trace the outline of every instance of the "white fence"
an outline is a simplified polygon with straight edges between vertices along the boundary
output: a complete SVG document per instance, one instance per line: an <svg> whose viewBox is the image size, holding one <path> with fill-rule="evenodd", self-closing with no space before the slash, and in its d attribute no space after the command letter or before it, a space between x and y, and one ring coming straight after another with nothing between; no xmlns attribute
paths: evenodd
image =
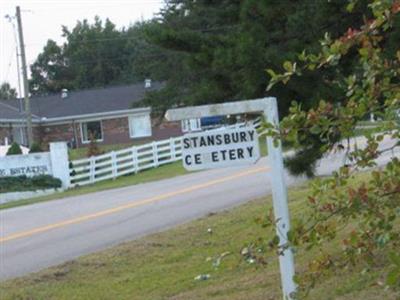
<svg viewBox="0 0 400 300"><path fill-rule="evenodd" d="M70 162L70 187L85 185L104 180L110 179L114 179L120 176L140 172L138 171L149 169L180 160L182 156L182 137L177 137L162 141L154 142L139 146L135 146L122 150L109 152L105 154L84 159L75 160ZM259 128L261 121L258 119L252 123L255 128ZM247 124L241 123L231 126L227 128L241 127Z"/></svg>
<svg viewBox="0 0 400 300"><path fill-rule="evenodd" d="M93 156L87 159L74 160L70 164L70 172L71 186L84 185L90 184L99 181L109 179L113 179L119 176L138 172L142 170L153 168L165 164L180 160L181 159L182 149L181 137L179 137L138 146L134 146L123 150L114 151L98 156Z"/></svg>

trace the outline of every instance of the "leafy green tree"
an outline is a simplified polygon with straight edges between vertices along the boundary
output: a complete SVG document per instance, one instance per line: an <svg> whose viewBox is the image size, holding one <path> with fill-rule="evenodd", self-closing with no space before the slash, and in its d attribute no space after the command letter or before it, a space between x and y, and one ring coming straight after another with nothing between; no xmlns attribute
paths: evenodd
<svg viewBox="0 0 400 300"><path fill-rule="evenodd" d="M292 171L313 173L313 168L301 163L302 158L309 157L307 163L313 163L324 154L333 151L345 151L348 161L330 177L318 179L312 182L309 198L309 206L310 212L306 218L296 220L289 233L289 242L282 247L290 246L299 251L319 250L317 254L304 270L296 278L299 288L298 298L303 298L311 288L328 274L345 268L364 267L364 274L373 273L386 279L385 288L393 288L400 292L400 258L399 254L400 240L399 215L400 203L400 158L392 155L387 165L377 169L375 159L400 147L400 128L396 120L400 106L400 53L399 46L392 43L398 38L398 31L396 27L400 20L400 0L370 0L368 6L372 11L360 27L349 27L339 38L333 39L328 35L321 42L320 50L313 53L303 52L297 57L296 62L285 62L283 66L284 72L276 74L273 70L268 72L272 75L270 86L287 84L294 78L303 76L308 72L319 72L330 71L335 75L329 83L333 88L338 85L342 91L340 105L331 99L322 99L307 110L299 102L293 102L288 116L281 121L281 130L270 129L269 134L280 137L292 143L297 153L293 159L298 164L289 166ZM378 124L377 134L365 133L362 145L351 145L348 141L353 135L358 122L365 119L372 112L386 121ZM355 173L372 167L371 176L354 185ZM341 247L332 251L321 246L336 239L341 240ZM346 73L336 71L342 62L346 62L350 57L352 62ZM351 12L360 1L355 0L348 3L347 9ZM381 267L382 263L390 265L389 272L385 272ZM275 238L270 244L279 248Z"/></svg>
<svg viewBox="0 0 400 300"><path fill-rule="evenodd" d="M122 38L122 32L116 30L115 25L107 19L104 23L96 16L93 24L89 24L87 20L78 21L75 27L71 30L64 26L62 29L62 34L66 41L62 46L57 45L54 41L49 40L42 52L31 67L32 77L31 84L33 93L40 94L58 92L63 88L72 89L79 89L106 85L111 83L118 77L124 64L124 58L123 47L125 42Z"/></svg>
<svg viewBox="0 0 400 300"><path fill-rule="evenodd" d="M168 1L166 8L161 13L159 22L147 33L151 42L163 48L176 53L178 60L169 75L164 96L162 92L157 97L162 101L152 101L152 106L162 107L161 111L171 105L193 104L206 103L211 97L215 103L228 98L231 87L225 84L228 84L226 69L221 68L217 65L213 66L213 53L216 48L231 48L231 38L228 33L237 22L238 1ZM168 104L161 100L168 98Z"/></svg>
<svg viewBox="0 0 400 300"><path fill-rule="evenodd" d="M179 63L179 59L176 52L163 49L151 42L148 37L148 33L158 29L158 23L154 20L151 21L138 23L128 28L125 32L126 40L125 50L127 54L128 65L124 67L122 78L122 81L141 81L147 78L150 78L157 81L163 81L169 78L169 74L177 70L176 67Z"/></svg>
<svg viewBox="0 0 400 300"><path fill-rule="evenodd" d="M270 0L258 1L254 0L236 1L204 1L172 0L167 2L166 8L161 12L158 23L148 35L151 42L165 49L180 53L180 60L174 68L180 71L169 73L165 94L171 97L171 90L175 93L173 103L179 105L202 104L230 100L256 98L266 96L267 79L266 68L275 69L285 61L294 58L299 51L316 49L318 42L327 30L335 37L350 26L361 25L366 6L361 2L354 7L355 13L350 14L342 8L348 0L332 1L280 1ZM329 70L319 70L319 72L311 72L300 78L296 78L289 82L285 89L274 88L269 92L278 98L281 111L286 114L292 98L296 98L309 107L321 96L336 99L339 88L333 89L326 84L334 74ZM348 68L348 63L343 63L339 72ZM160 101L158 106L165 106L165 103ZM161 92L159 98L163 99ZM157 101L151 103L156 105Z"/></svg>
<svg viewBox="0 0 400 300"><path fill-rule="evenodd" d="M350 26L360 25L367 6L362 3L356 4L352 15L342 8L348 0L326 1L278 1L274 0L212 1L169 0L156 18L150 21L137 23L126 29L117 30L111 21L97 18L91 24L87 20L79 21L73 29L63 27L62 33L66 40L62 46L50 40L32 67L32 93L40 94L58 92L63 88L78 89L141 81L148 78L165 82L165 91L150 93L145 102L161 115L170 106L191 105L261 97L266 96L267 68L276 70L284 61L292 59L303 49L310 51L315 49L326 31L331 32L333 38ZM319 70L291 80L284 89L274 86L270 93L278 98L281 112L287 112L291 99L295 98L307 106L311 106L320 97L339 99L340 87L332 88L328 83L337 71L343 72L351 65L349 60L340 64L341 68L335 71Z"/></svg>
<svg viewBox="0 0 400 300"><path fill-rule="evenodd" d="M17 94L16 89L12 88L11 87L9 83L5 82L3 82L0 86L0 99L3 100L15 99L17 96Z"/></svg>
<svg viewBox="0 0 400 300"><path fill-rule="evenodd" d="M32 94L45 94L58 92L64 88L72 90L136 82L149 78L156 80L165 80L167 73L173 69L173 64L167 62L170 53L153 44L149 43L145 33L155 26L156 21L139 22L126 29L118 30L110 20L101 21L97 16L92 24L86 20L80 21L71 29L63 27L61 32L66 42L62 45L57 45L54 41L49 40L43 50L38 56L31 68L32 77L30 86Z"/></svg>
<svg viewBox="0 0 400 300"><path fill-rule="evenodd" d="M74 85L74 75L68 64L68 59L65 57L63 47L57 45L55 41L49 39L43 50L43 52L39 54L35 62L31 66L31 73L30 88L32 94L44 94L60 92L64 88L69 89L73 89Z"/></svg>
<svg viewBox="0 0 400 300"><path fill-rule="evenodd" d="M79 21L75 27L70 31L67 27L63 27L63 35L66 39L64 46L64 56L68 59L69 69L75 74L74 83L74 88L78 89L112 84L119 75L124 65L126 58L126 54L123 49L126 41L122 36L123 32L118 31L113 23L108 19L103 23L100 18L96 17L93 25L89 24L87 20Z"/></svg>

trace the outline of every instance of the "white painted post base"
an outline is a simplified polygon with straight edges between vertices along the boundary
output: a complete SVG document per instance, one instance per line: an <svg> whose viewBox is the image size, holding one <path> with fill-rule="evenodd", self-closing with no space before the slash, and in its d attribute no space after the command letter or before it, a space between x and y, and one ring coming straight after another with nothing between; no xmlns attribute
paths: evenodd
<svg viewBox="0 0 400 300"><path fill-rule="evenodd" d="M280 140L278 145L274 147L273 138L271 137L267 137L268 158L271 169L270 178L272 186L273 206L276 223L276 231L279 238L279 246L283 246L287 245L287 234L290 228L290 219L287 198L287 190L285 182L283 160L281 145ZM283 294L283 299L294 299L290 296L296 291L296 286L293 279L295 273L293 251L287 247L279 257L280 270ZM268 98L268 108L264 112L267 121L273 124L275 128L279 128L279 118L276 98Z"/></svg>
<svg viewBox="0 0 400 300"><path fill-rule="evenodd" d="M50 156L52 171L52 176L58 178L62 181L62 187L67 189L70 185L70 175L68 155L68 148L66 142L54 142L50 144Z"/></svg>

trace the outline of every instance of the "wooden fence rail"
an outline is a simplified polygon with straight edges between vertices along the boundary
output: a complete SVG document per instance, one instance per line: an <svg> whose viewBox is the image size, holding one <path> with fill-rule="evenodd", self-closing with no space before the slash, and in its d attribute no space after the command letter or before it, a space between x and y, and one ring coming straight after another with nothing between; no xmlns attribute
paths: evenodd
<svg viewBox="0 0 400 300"><path fill-rule="evenodd" d="M122 150L108 152L108 153L83 159L70 161L70 175L71 187L86 185L94 183L99 181L116 178L123 175L137 173L140 171L157 167L162 165L181 160L182 156L182 137L178 137L137 146L133 146ZM259 118L252 123L255 128L259 127L261 122ZM247 124L242 123L228 126L228 128L240 127Z"/></svg>

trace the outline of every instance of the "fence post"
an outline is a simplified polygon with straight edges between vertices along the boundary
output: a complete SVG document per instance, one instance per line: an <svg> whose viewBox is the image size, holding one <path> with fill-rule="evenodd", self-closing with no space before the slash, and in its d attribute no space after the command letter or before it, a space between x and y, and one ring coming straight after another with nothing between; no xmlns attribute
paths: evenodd
<svg viewBox="0 0 400 300"><path fill-rule="evenodd" d="M133 161L134 171L136 175L138 172L139 167L138 156L137 148L136 147L132 147L132 163Z"/></svg>
<svg viewBox="0 0 400 300"><path fill-rule="evenodd" d="M158 155L157 144L156 142L152 142L152 146L153 156L154 166L157 167L159 166Z"/></svg>
<svg viewBox="0 0 400 300"><path fill-rule="evenodd" d="M177 159L177 160L181 159L182 153L182 137L177 137L179 138L176 138L175 142L178 142L178 144L175 144L175 155ZM179 150L176 149L179 148Z"/></svg>
<svg viewBox="0 0 400 300"><path fill-rule="evenodd" d="M93 183L95 179L95 158L96 157L92 156L89 158L90 162L90 182Z"/></svg>
<svg viewBox="0 0 400 300"><path fill-rule="evenodd" d="M176 160L176 156L175 143L175 139L171 137L170 140L170 148L171 156L171 160L174 161Z"/></svg>
<svg viewBox="0 0 400 300"><path fill-rule="evenodd" d="M70 174L68 154L67 142L55 142L50 144L50 156L52 171L53 176L60 179L62 183L62 188L68 188L71 183L70 178Z"/></svg>
<svg viewBox="0 0 400 300"><path fill-rule="evenodd" d="M113 179L115 179L117 177L118 173L116 158L116 154L115 151L112 151L111 154L111 163Z"/></svg>

